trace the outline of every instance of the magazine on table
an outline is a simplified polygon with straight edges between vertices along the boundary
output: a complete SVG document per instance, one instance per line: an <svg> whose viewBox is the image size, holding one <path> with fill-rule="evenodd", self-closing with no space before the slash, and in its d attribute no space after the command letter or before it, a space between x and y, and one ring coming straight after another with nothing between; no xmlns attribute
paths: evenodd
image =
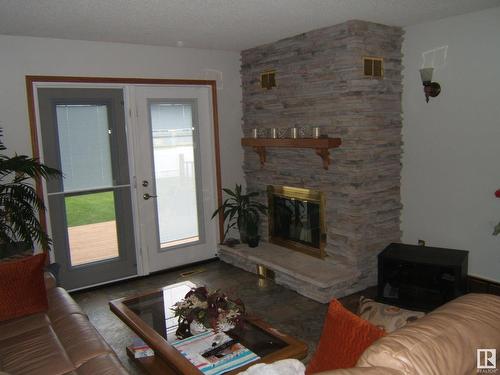
<svg viewBox="0 0 500 375"><path fill-rule="evenodd" d="M219 375L260 359L260 357L221 331L217 333L212 330L207 331L173 343L172 345L196 367L203 373L207 375Z"/></svg>

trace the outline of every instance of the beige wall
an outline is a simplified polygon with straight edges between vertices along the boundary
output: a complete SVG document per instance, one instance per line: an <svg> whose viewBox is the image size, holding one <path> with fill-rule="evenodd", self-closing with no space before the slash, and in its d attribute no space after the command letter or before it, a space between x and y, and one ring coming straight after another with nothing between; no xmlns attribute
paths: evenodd
<svg viewBox="0 0 500 375"><path fill-rule="evenodd" d="M241 99L240 60L239 53L235 52L111 43L78 41L0 35L0 126L4 127L4 141L10 152L31 154L31 143L29 131L24 76L29 75L55 75L168 78L207 79L204 70L210 69L222 72L223 88L218 91L222 172L223 186L232 186L243 181L241 165L243 152L240 145L241 131Z"/></svg>
<svg viewBox="0 0 500 375"><path fill-rule="evenodd" d="M494 199L494 192L500 185L500 7L446 19L406 28L403 50L404 79L403 84L403 135L404 147L402 177L402 229L404 242L416 243L417 239L425 239L428 245L470 250L469 273L500 282L500 237L491 236L494 226L500 219L500 199ZM447 54L445 64L435 70L434 79L442 85L442 94L426 104L418 71L422 63L422 52L447 45Z"/></svg>

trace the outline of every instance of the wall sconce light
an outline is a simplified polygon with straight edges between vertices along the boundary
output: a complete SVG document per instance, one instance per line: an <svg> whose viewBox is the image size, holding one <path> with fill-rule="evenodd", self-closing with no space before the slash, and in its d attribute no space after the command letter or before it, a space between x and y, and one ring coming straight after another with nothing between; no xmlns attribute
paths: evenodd
<svg viewBox="0 0 500 375"><path fill-rule="evenodd" d="M424 91L426 99L426 102L429 102L429 97L434 97L438 96L441 91L441 87L439 83L435 82L432 82L433 68L422 68L424 69L420 69L420 73L422 81L424 87Z"/></svg>

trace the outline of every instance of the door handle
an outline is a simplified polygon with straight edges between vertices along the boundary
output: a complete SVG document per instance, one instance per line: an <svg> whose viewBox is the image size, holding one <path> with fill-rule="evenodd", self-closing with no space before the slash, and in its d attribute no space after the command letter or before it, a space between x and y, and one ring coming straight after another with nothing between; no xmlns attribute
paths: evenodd
<svg viewBox="0 0 500 375"><path fill-rule="evenodd" d="M143 199L145 200L149 200L151 198L157 198L157 195L150 195L149 193L145 193L144 195L143 193Z"/></svg>

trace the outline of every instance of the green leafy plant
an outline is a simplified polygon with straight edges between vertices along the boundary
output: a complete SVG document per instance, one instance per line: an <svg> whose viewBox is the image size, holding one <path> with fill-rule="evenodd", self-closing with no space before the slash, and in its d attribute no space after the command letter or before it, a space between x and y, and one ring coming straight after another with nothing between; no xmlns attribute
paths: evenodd
<svg viewBox="0 0 500 375"><path fill-rule="evenodd" d="M248 226L253 226L258 223L261 215L267 215L267 206L252 199L260 194L257 192L251 192L243 195L241 185L236 184L234 191L224 188L223 190L228 196L220 207L218 207L212 215L213 219L217 214L222 214L226 225L226 229L222 241L224 240L229 230L235 227L239 229L242 242L246 242Z"/></svg>
<svg viewBox="0 0 500 375"><path fill-rule="evenodd" d="M31 248L35 243L39 243L44 249L49 249L51 242L50 238L41 225L38 219L38 213L46 209L44 203L32 185L33 179L48 178L61 175L60 171L40 163L37 159L22 155L7 156L2 153L0 157L0 243L4 249L9 246L16 248L15 244L24 243ZM0 139L0 152L7 150ZM0 138L3 133L0 128Z"/></svg>

